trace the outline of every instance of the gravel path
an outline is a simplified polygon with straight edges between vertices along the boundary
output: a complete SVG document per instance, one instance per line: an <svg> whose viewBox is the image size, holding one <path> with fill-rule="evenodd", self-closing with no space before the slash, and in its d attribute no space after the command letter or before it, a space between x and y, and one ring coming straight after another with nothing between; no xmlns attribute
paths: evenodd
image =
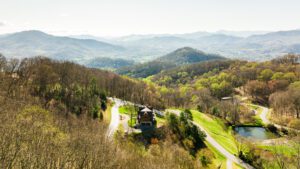
<svg viewBox="0 0 300 169"><path fill-rule="evenodd" d="M124 104L123 101L120 100L115 98L108 98L111 100L115 103L112 108L111 111L111 119L107 134L108 137L111 138L112 138L113 135L118 128L120 121L119 107L123 105Z"/></svg>
<svg viewBox="0 0 300 169"><path fill-rule="evenodd" d="M263 109L261 115L260 113L260 118L261 118L264 124L270 124L270 122L267 117L269 110L268 108L260 106L262 109Z"/></svg>

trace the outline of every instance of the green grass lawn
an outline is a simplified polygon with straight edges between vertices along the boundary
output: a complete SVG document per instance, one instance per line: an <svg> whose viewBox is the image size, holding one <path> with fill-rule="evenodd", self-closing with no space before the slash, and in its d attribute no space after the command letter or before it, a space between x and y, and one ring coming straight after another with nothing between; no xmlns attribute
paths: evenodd
<svg viewBox="0 0 300 169"><path fill-rule="evenodd" d="M209 150L210 149L213 153L215 158L213 159L212 160L212 165L216 168L221 166L221 169L226 169L226 160L227 160L225 156L224 156L216 149L209 143L206 140L205 143Z"/></svg>
<svg viewBox="0 0 300 169"><path fill-rule="evenodd" d="M131 113L133 113L134 116L137 116L137 112L135 108L133 107L135 106L129 105L123 105L125 106L120 106L119 109L119 113L122 114L129 115L130 117Z"/></svg>
<svg viewBox="0 0 300 169"><path fill-rule="evenodd" d="M235 163L233 163L233 169L245 169L239 165Z"/></svg>
<svg viewBox="0 0 300 169"><path fill-rule="evenodd" d="M119 113L122 114L129 116L129 118L130 118L132 114L132 121L131 119L127 120L129 121L127 122L129 127L134 127L136 125L137 121L137 110L133 107L135 106L129 105L123 105L125 106L120 106L119 109Z"/></svg>
<svg viewBox="0 0 300 169"><path fill-rule="evenodd" d="M232 129L230 128L227 129L222 121L223 120L221 120L217 118L212 118L207 115L204 114L194 110L191 110L192 113L194 121L204 127L205 130L223 147L229 152L233 154L237 154L238 150L235 142L235 138L234 138Z"/></svg>
<svg viewBox="0 0 300 169"><path fill-rule="evenodd" d="M134 127L136 125L137 121L136 117L133 117L131 121L129 118L128 123L129 128L130 127Z"/></svg>
<svg viewBox="0 0 300 169"><path fill-rule="evenodd" d="M291 157L297 154L297 150L292 146L290 145L293 143L287 143L289 144L279 145L261 145L257 146L265 150L269 151L273 153L276 153L284 155L287 158L293 158ZM275 169L280 169L280 166L279 168L278 163L273 163L269 161L270 162L266 162L267 166L270 168L269 164L270 165ZM289 165L292 165L289 163L286 164L288 165L287 167L287 168L291 167Z"/></svg>
<svg viewBox="0 0 300 169"><path fill-rule="evenodd" d="M278 152L280 155L281 153L284 154L286 156L290 157L291 156L296 154L297 153L295 148L292 146L288 144L283 144L285 145L264 145L258 146L261 148L265 150L267 150L273 152Z"/></svg>
<svg viewBox="0 0 300 169"><path fill-rule="evenodd" d="M211 144L206 141L205 142L206 146L213 152L215 158L212 160L212 164L215 168L220 167L220 169L226 169L226 166L227 158L216 149ZM242 169L244 168L235 163L233 163L233 169Z"/></svg>
<svg viewBox="0 0 300 169"><path fill-rule="evenodd" d="M164 117L160 117L156 116L157 125L160 126L165 124L166 123L166 119Z"/></svg>

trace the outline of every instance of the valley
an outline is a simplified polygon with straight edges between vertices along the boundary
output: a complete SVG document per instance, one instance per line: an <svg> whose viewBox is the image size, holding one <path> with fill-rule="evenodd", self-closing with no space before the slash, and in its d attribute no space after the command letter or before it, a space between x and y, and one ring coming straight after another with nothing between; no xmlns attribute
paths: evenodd
<svg viewBox="0 0 300 169"><path fill-rule="evenodd" d="M300 169L300 0L295 0L171 0L43 0L1 0L0 11L0 169Z"/></svg>
<svg viewBox="0 0 300 169"><path fill-rule="evenodd" d="M157 70L150 66L144 66L145 73L141 76L140 71L132 71L136 68L128 68L131 72L126 76L116 74L110 71L86 67L67 61L57 61L42 57L28 58L20 60L16 59L8 59L1 54L1 102L3 106L1 117L4 126L0 132L6 136L1 140L2 149L8 145L13 149L7 149L2 156L6 158L4 165L11 165L5 162L12 162L16 166L22 165L23 156L21 150L34 151L30 147L37 143L24 140L21 145L7 141L13 139L18 132L18 128L8 126L25 125L23 129L39 126L42 121L45 125L38 134L25 132L19 137L35 137L48 140L45 144L58 146L53 151L62 146L72 152L74 148L70 139L74 137L76 144L81 144L81 139L86 139L81 146L89 149L86 155L104 153L101 147L86 147L87 143L93 145L99 141L103 146L108 145L116 148L104 150L117 157L113 164L125 164L134 168L145 163L152 167L162 165L158 163L153 164L152 160L166 160L167 167L202 168L280 168L280 164L290 168L296 168L299 143L299 75L299 55L287 55L265 62L255 62L226 59L218 55L206 54L200 51L185 47L156 60L164 65L170 63L172 67L163 67ZM85 128L80 129L81 134L94 135L84 138L76 134L76 130L66 130L72 124L74 128L86 126L98 132L98 136L86 131ZM151 156L144 162L129 165L124 162L130 158L137 158L144 155ZM103 162L91 156L88 162L80 165L98 165ZM58 163L59 155L53 155L50 159L51 163ZM53 139L48 138L56 133L66 136ZM80 163L66 161L64 165L76 166ZM166 153L163 158L155 154L155 150ZM13 112L14 120L10 121L4 120L12 116L7 112ZM179 152L183 161L178 161L174 156ZM82 157L78 154L67 158L72 159ZM9 155L13 152L17 153L16 159ZM151 112L146 117L142 111ZM120 153L126 154L126 158L118 155ZM14 135L5 135L8 131ZM40 151L44 151L44 147L39 147ZM140 121L146 118L145 124ZM16 108L13 103L20 105ZM78 153L83 153L77 148ZM98 141L98 137L104 138ZM48 136L47 132L53 133ZM290 144L285 147L284 143Z"/></svg>

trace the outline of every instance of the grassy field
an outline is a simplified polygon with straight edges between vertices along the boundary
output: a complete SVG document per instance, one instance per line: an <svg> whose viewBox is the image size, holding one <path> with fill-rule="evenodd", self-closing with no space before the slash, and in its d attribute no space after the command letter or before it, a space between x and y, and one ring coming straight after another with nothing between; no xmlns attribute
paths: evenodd
<svg viewBox="0 0 300 169"><path fill-rule="evenodd" d="M291 146L291 143L287 143L289 144L279 145L263 145L257 146L263 149L271 152L274 153L282 154L285 158L291 159L293 155L295 159L296 156L297 154L297 149L294 148L296 147ZM280 168L277 162L276 162L269 161L264 163L266 167L267 168L280 169ZM287 161L286 166L287 164L286 168L296 168L290 165L294 165L292 163L288 163ZM284 158L283 157L279 157L282 158Z"/></svg>
<svg viewBox="0 0 300 169"><path fill-rule="evenodd" d="M280 154L284 154L284 155L289 157L296 154L298 152L296 152L297 150L292 146L290 145L292 144L285 144L283 145L264 145L258 146L261 148L265 150L267 150L273 152L278 152Z"/></svg>
<svg viewBox="0 0 300 169"><path fill-rule="evenodd" d="M213 152L215 158L212 161L212 167L213 165L215 169L216 168L220 167L220 169L226 169L226 166L227 158L223 155L217 150L209 143L206 140L205 142L206 146ZM240 166L235 163L233 163L233 169L242 169L244 168Z"/></svg>
<svg viewBox="0 0 300 169"><path fill-rule="evenodd" d="M222 121L221 119L215 118L210 117L207 115L194 110L192 110L192 113L194 121L204 127L205 130L223 147L229 152L233 154L237 154L238 150L237 149L236 143L234 138L232 129L230 128L226 128L226 127Z"/></svg>
<svg viewBox="0 0 300 169"><path fill-rule="evenodd" d="M130 115L129 116L131 115L131 112L133 116L137 116L137 112L135 108L133 107L135 106L127 105L123 105L125 106L120 106L119 109L120 114Z"/></svg>
<svg viewBox="0 0 300 169"><path fill-rule="evenodd" d="M220 169L226 169L226 160L227 160L225 156L224 156L216 149L209 143L206 140L205 142L206 146L213 152L215 158L213 160L212 158L212 162L211 166L216 167L214 168L221 167Z"/></svg>
<svg viewBox="0 0 300 169"><path fill-rule="evenodd" d="M233 163L233 169L245 169L239 165L235 163Z"/></svg>

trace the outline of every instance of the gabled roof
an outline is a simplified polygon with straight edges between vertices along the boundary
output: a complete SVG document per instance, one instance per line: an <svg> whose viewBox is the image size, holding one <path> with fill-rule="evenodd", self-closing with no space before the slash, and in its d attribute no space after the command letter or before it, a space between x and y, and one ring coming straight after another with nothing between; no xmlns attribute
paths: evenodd
<svg viewBox="0 0 300 169"><path fill-rule="evenodd" d="M145 107L145 108L140 111L142 112L152 112L149 108Z"/></svg>
<svg viewBox="0 0 300 169"><path fill-rule="evenodd" d="M231 97L224 97L220 99L224 100L229 100L233 98Z"/></svg>

